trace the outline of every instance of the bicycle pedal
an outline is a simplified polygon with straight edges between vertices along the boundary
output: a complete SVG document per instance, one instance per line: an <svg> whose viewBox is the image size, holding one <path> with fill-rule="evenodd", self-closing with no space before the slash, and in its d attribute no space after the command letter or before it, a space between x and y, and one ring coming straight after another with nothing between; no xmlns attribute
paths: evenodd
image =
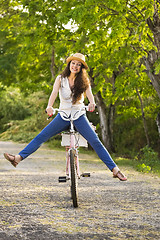
<svg viewBox="0 0 160 240"><path fill-rule="evenodd" d="M90 173L82 173L81 176L84 177L90 177Z"/></svg>
<svg viewBox="0 0 160 240"><path fill-rule="evenodd" d="M60 176L58 179L59 183L64 182L66 182L68 180L67 177L68 176Z"/></svg>

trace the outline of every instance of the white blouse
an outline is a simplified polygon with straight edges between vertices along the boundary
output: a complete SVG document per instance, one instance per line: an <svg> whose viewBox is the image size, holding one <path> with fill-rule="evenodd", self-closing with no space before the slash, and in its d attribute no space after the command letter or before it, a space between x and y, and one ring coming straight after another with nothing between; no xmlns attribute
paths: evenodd
<svg viewBox="0 0 160 240"><path fill-rule="evenodd" d="M84 107L84 94L82 94L80 99L74 104L72 102L72 92L69 85L69 81L67 77L63 78L61 76L61 86L59 90L59 92L60 104L59 109L64 112L60 112L60 115L63 117L65 117L67 113L68 118L71 114L71 117L74 117L74 119L77 119L86 112L85 109L82 110L80 114L75 114L77 111ZM65 112L66 114L62 113Z"/></svg>

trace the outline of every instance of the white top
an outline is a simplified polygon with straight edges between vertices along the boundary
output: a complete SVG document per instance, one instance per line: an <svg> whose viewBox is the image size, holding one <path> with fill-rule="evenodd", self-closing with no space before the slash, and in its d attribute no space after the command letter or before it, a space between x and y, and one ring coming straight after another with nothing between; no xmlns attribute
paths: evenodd
<svg viewBox="0 0 160 240"><path fill-rule="evenodd" d="M84 107L84 94L82 94L80 99L74 104L72 102L72 92L69 85L69 81L67 77L63 78L61 76L61 86L59 90L59 94L60 102L59 110L60 110L64 111L59 113L63 117L67 116L63 113L64 112L67 114L68 118L69 116L74 117L74 120L78 119L78 118L86 112L84 108L80 113L81 114L77 114L77 117L75 113L83 107Z"/></svg>

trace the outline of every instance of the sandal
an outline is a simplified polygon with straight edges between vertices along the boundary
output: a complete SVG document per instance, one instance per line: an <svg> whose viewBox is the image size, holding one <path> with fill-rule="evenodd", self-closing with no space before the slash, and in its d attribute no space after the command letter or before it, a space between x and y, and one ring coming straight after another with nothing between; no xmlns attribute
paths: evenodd
<svg viewBox="0 0 160 240"><path fill-rule="evenodd" d="M127 177L120 171L119 171L115 174L113 174L113 178L117 178L122 181L126 181L127 179Z"/></svg>
<svg viewBox="0 0 160 240"><path fill-rule="evenodd" d="M4 152L4 156L15 168L17 166L19 162L16 161L16 156L11 154L5 153Z"/></svg>

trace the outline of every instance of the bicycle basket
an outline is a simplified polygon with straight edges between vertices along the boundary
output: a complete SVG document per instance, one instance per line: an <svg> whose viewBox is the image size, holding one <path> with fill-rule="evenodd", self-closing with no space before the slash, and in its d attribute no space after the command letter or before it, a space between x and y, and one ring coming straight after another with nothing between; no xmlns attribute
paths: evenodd
<svg viewBox="0 0 160 240"><path fill-rule="evenodd" d="M81 134L77 132L76 134L75 132L75 146L78 147L88 147L88 145L87 141ZM63 133L61 134L62 136L61 146L70 146L70 134L68 133Z"/></svg>

